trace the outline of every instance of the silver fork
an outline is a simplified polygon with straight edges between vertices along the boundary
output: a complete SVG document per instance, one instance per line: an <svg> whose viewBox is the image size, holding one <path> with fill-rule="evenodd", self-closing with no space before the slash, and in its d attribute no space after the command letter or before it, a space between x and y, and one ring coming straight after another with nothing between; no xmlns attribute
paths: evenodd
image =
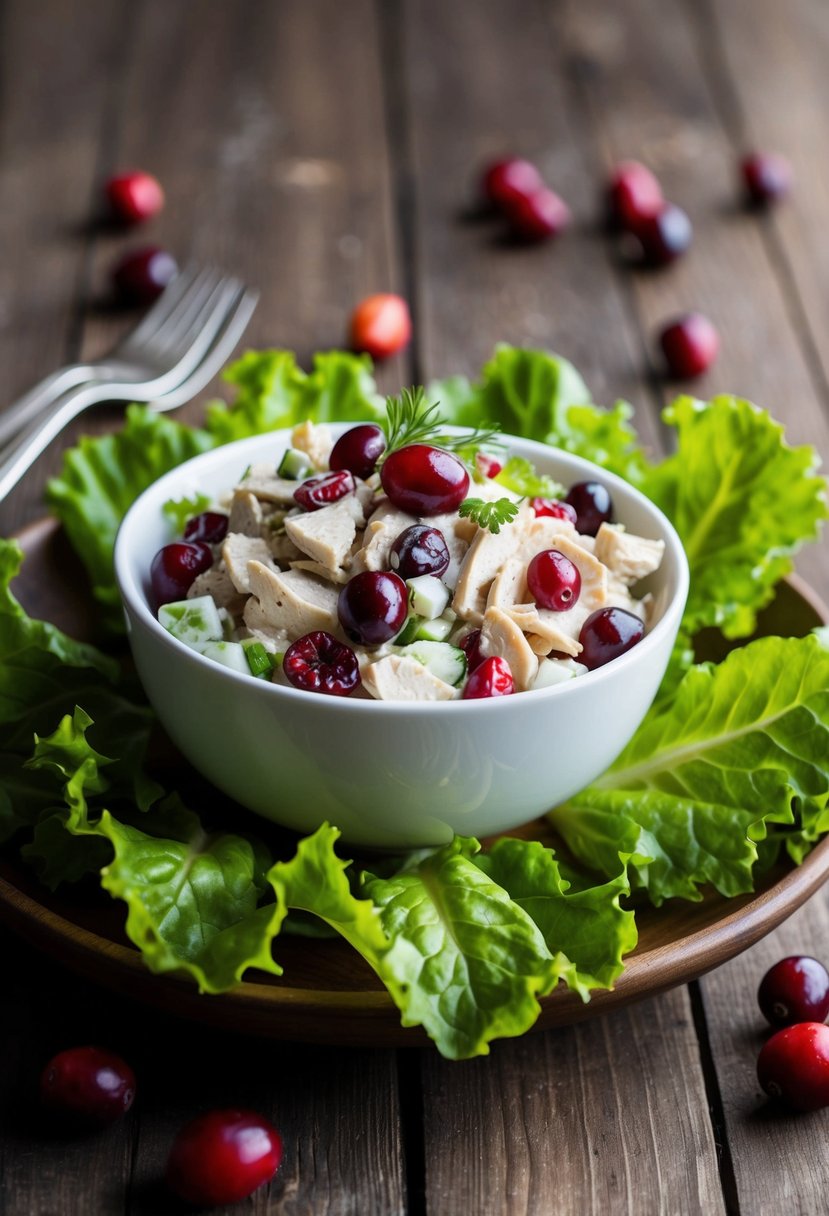
<svg viewBox="0 0 829 1216"><path fill-rule="evenodd" d="M190 346L183 352L178 364L165 375L168 385L165 391L147 391L148 385L157 385L158 379L140 384L133 382L111 382L106 385L84 384L63 394L37 417L0 453L0 502L5 497L38 456L69 422L91 405L104 400L147 401L158 413L173 409L191 399L206 385L227 359L241 336L258 301L258 293L234 279L224 279L221 290L212 293L195 315ZM169 382L174 370L178 373L174 382Z"/></svg>
<svg viewBox="0 0 829 1216"><path fill-rule="evenodd" d="M113 350L99 359L73 364L51 373L0 414L0 449L53 401L70 389L82 384L99 387L98 402L112 399L112 384L134 385L127 395L142 392L145 400L163 393L185 375L198 361L201 351L193 343L196 326L212 314L208 306L238 283L213 268L191 266L176 277L141 321ZM205 349L213 335L207 333Z"/></svg>

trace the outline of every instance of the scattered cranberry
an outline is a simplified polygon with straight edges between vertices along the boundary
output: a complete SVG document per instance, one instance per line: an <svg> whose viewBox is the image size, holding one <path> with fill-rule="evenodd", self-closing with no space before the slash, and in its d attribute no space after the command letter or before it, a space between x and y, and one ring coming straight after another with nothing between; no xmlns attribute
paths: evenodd
<svg viewBox="0 0 829 1216"><path fill-rule="evenodd" d="M358 304L352 314L350 324L350 340L353 351L368 353L374 360L383 360L407 346L411 336L411 319L408 306L405 300L396 294L384 293L370 296Z"/></svg>
<svg viewBox="0 0 829 1216"><path fill-rule="evenodd" d="M702 313L692 312L680 317L665 326L660 335L659 341L670 375L680 379L693 378L705 372L715 360L719 349L719 337L712 323Z"/></svg>
<svg viewBox="0 0 829 1216"><path fill-rule="evenodd" d="M503 465L498 459L483 452L478 451L475 456L475 463L480 473L487 478L492 479L498 476L503 471Z"/></svg>
<svg viewBox="0 0 829 1216"><path fill-rule="evenodd" d="M765 1043L758 1058L757 1073L761 1087L771 1097L798 1111L813 1111L829 1105L829 1026L818 1022L802 1022L778 1031Z"/></svg>
<svg viewBox="0 0 829 1216"><path fill-rule="evenodd" d="M205 511L191 518L187 523L184 530L184 540L189 541L201 541L211 544L217 544L224 540L227 533L229 520L227 515L219 512Z"/></svg>
<svg viewBox="0 0 829 1216"><path fill-rule="evenodd" d="M353 576L341 589L338 600L338 615L341 626L351 639L368 646L380 645L394 637L401 629L406 619L408 607L408 597L406 585L396 573L366 571Z"/></svg>
<svg viewBox="0 0 829 1216"><path fill-rule="evenodd" d="M807 956L790 956L781 960L768 971L761 982L758 992L758 1003L765 1017L773 1026L782 1027L801 1022L824 1022L829 1014L829 973L820 961Z"/></svg>
<svg viewBox="0 0 829 1216"><path fill-rule="evenodd" d="M201 541L189 542L182 541L169 543L156 553L152 561L150 572L153 593L157 606L183 599L197 576L211 567L213 560L213 555L209 545Z"/></svg>
<svg viewBox="0 0 829 1216"><path fill-rule="evenodd" d="M301 483L293 494L294 500L307 511L314 511L336 502L355 490L354 478L348 468L312 477Z"/></svg>
<svg viewBox="0 0 829 1216"><path fill-rule="evenodd" d="M792 182L792 172L790 162L784 157L775 153L753 153L743 159L740 166L742 178L749 199L754 205L763 206L777 202L789 193Z"/></svg>
<svg viewBox="0 0 829 1216"><path fill-rule="evenodd" d="M660 209L664 201L661 186L654 174L644 164L631 160L620 162L615 168L610 179L607 197L609 218L613 226L629 231L635 230L639 224L655 215Z"/></svg>
<svg viewBox="0 0 829 1216"><path fill-rule="evenodd" d="M449 452L424 444L412 444L391 453L386 459L381 470L381 479L384 490L393 504L402 510L417 515L430 515L455 511L466 495L469 487L469 476L462 462Z"/></svg>
<svg viewBox="0 0 829 1216"><path fill-rule="evenodd" d="M467 660L467 669L470 673L480 666L484 661L485 656L481 653L480 645L481 629L474 629L469 632L460 640L459 645L466 656Z"/></svg>
<svg viewBox="0 0 829 1216"><path fill-rule="evenodd" d="M515 691L512 673L506 660L497 656L484 659L470 674L462 694L462 699L480 699L510 695Z"/></svg>
<svg viewBox="0 0 829 1216"><path fill-rule="evenodd" d="M641 259L646 265L660 266L671 262L686 252L692 243L693 233L691 222L685 211L676 205L665 201L656 213L645 218L636 225L634 231L641 247Z"/></svg>
<svg viewBox="0 0 829 1216"><path fill-rule="evenodd" d="M338 438L332 449L329 461L331 471L348 470L356 477L367 479L375 471L376 463L386 446L385 436L381 428L374 424L361 424L346 431Z"/></svg>
<svg viewBox="0 0 829 1216"><path fill-rule="evenodd" d="M644 624L639 617L618 607L606 607L594 611L583 624L578 639L583 648L577 660L592 671L625 653L641 640L644 634Z"/></svg>
<svg viewBox="0 0 829 1216"><path fill-rule="evenodd" d="M272 1179L279 1167L282 1157L282 1143L280 1135L270 1123L254 1112L231 1109L210 1111L187 1123L176 1136L167 1162L166 1179L172 1190L186 1202L202 1206L218 1206L238 1202Z"/></svg>
<svg viewBox="0 0 829 1216"><path fill-rule="evenodd" d="M283 658L283 672L292 685L303 690L338 696L348 695L360 685L361 679L357 657L351 648L324 631L313 631L300 638L289 646Z"/></svg>
<svg viewBox="0 0 829 1216"><path fill-rule="evenodd" d="M152 246L130 251L117 263L112 273L114 285L120 297L129 304L148 304L153 302L163 291L178 273L178 267L174 258L167 252L157 247Z"/></svg>
<svg viewBox="0 0 829 1216"><path fill-rule="evenodd" d="M449 566L450 556L444 535L439 529L421 524L416 524L406 529L398 535L391 548L389 562L392 569L403 579L407 579L425 575L440 577Z"/></svg>
<svg viewBox="0 0 829 1216"><path fill-rule="evenodd" d="M164 204L164 193L156 178L145 172L138 171L116 175L108 180L105 187L105 193L111 215L118 221L128 224L136 224L147 220L161 211Z"/></svg>
<svg viewBox="0 0 829 1216"><path fill-rule="evenodd" d="M525 198L543 188L543 181L538 169L530 162L522 159L512 158L491 164L484 173L482 185L485 196L498 209L506 209L518 199Z"/></svg>
<svg viewBox="0 0 829 1216"><path fill-rule="evenodd" d="M543 187L529 195L516 197L506 209L505 213L514 233L523 240L532 242L541 241L558 235L570 224L571 216L569 207L555 192L548 188Z"/></svg>
<svg viewBox="0 0 829 1216"><path fill-rule="evenodd" d="M538 605L544 608L559 612L568 610L578 601L581 588L581 576L578 568L566 555L555 549L549 549L536 554L532 559L527 569L527 581L529 589Z"/></svg>
<svg viewBox="0 0 829 1216"><path fill-rule="evenodd" d="M579 533L590 536L596 536L602 523L611 521L613 513L613 505L609 491L602 483L594 481L585 481L573 485L567 493L565 502L576 511L576 526Z"/></svg>
<svg viewBox="0 0 829 1216"><path fill-rule="evenodd" d="M135 1096L136 1082L132 1069L121 1057L107 1050L91 1046L63 1050L50 1060L41 1074L40 1083L41 1101L48 1109L57 1114L78 1118L93 1124L101 1125L114 1121L130 1109Z"/></svg>
<svg viewBox="0 0 829 1216"><path fill-rule="evenodd" d="M558 500L535 497L530 500L530 504L536 516L558 518L566 520L576 526L579 521L575 507L568 502L563 502Z"/></svg>

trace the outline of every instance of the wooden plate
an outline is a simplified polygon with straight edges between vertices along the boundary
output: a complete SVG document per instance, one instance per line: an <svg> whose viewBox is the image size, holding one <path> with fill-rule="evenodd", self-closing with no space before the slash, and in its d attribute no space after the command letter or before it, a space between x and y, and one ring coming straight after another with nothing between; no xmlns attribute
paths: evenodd
<svg viewBox="0 0 829 1216"><path fill-rule="evenodd" d="M188 980L151 975L123 934L120 906L81 901L71 894L51 896L13 859L0 865L0 917L35 946L84 976L151 1005L221 1027L278 1038L357 1045L417 1046L427 1041L422 1031L401 1028L396 1008L367 965L344 943L306 938L279 938L275 952L286 973L282 980L268 976L245 982L224 996L201 996ZM727 900L711 892L699 903L674 901L660 909L644 907L638 912L639 942L613 992L597 991L587 1005L562 986L541 1000L542 1011L535 1030L569 1024L687 982L733 957L779 925L829 878L829 837L820 843L800 867L782 865L765 876L757 893ZM19 537L28 557L13 590L30 613L50 619L75 636L94 637L94 610L79 581L76 561L55 522L47 519L27 528ZM763 615L759 632L799 636L829 619L828 611L806 585L795 579L781 586L776 600ZM528 826L522 834L545 836L544 823Z"/></svg>

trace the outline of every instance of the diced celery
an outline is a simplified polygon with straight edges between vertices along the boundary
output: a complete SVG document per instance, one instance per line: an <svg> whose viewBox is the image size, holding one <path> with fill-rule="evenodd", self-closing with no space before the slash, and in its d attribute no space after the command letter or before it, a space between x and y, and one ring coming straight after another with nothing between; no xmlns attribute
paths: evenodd
<svg viewBox="0 0 829 1216"><path fill-rule="evenodd" d="M432 620L420 621L415 636L414 641L421 640L439 642L445 642L454 627L452 622L442 616Z"/></svg>
<svg viewBox="0 0 829 1216"><path fill-rule="evenodd" d="M396 645L405 645L413 641L417 638L419 629L423 623L423 618L411 613L407 618L402 628L394 640Z"/></svg>
<svg viewBox="0 0 829 1216"><path fill-rule="evenodd" d="M440 616L448 606L450 595L448 588L437 578L431 575L423 575L406 580L409 591L409 598L412 609L415 614L430 620Z"/></svg>
<svg viewBox="0 0 829 1216"><path fill-rule="evenodd" d="M251 674L261 678L268 678L273 668L271 657L262 643L253 639L248 639L241 643Z"/></svg>

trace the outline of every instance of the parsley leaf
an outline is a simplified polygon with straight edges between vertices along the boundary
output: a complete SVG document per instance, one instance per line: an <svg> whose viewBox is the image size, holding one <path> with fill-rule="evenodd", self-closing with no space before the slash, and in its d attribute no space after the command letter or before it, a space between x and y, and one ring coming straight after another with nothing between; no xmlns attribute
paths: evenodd
<svg viewBox="0 0 829 1216"><path fill-rule="evenodd" d="M519 504L512 500L504 497L494 501L487 501L475 497L463 500L458 508L458 513L461 517L474 519L480 527L486 529L495 534L499 533L502 525L510 522L518 515Z"/></svg>

